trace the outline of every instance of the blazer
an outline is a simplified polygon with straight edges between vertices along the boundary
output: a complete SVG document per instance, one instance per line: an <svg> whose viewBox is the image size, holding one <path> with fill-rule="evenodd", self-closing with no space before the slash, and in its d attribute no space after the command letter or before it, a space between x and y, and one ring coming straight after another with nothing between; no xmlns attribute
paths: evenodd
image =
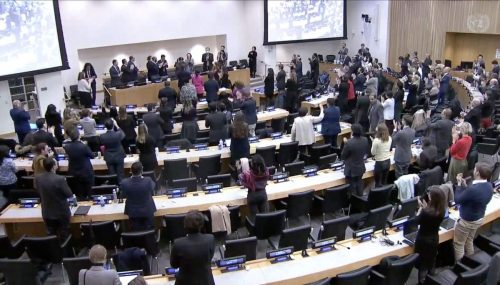
<svg viewBox="0 0 500 285"><path fill-rule="evenodd" d="M376 102L370 105L368 116L369 121L370 125L369 131L371 132L375 132L375 130L378 124L384 122L383 109L383 107L381 103L377 100Z"/></svg>
<svg viewBox="0 0 500 285"><path fill-rule="evenodd" d="M424 148L420 154L418 162L420 169L420 171L433 168L437 157L437 150L436 146L432 145L429 146Z"/></svg>
<svg viewBox="0 0 500 285"><path fill-rule="evenodd" d="M57 146L57 142L53 135L50 133L44 130L39 130L33 133L33 140L32 144L35 145L36 145L39 143L45 143L51 148L55 148L53 147Z"/></svg>
<svg viewBox="0 0 500 285"><path fill-rule="evenodd" d="M112 80L116 80L116 79L120 80L120 68L116 66L112 65L109 70L109 73Z"/></svg>
<svg viewBox="0 0 500 285"><path fill-rule="evenodd" d="M368 113L370 106L369 96L359 96L357 99L356 105L355 118L355 122L357 123L364 122L368 122Z"/></svg>
<svg viewBox="0 0 500 285"><path fill-rule="evenodd" d="M68 171L70 175L81 177L92 178L93 176L93 168L90 159L95 158L92 152L88 146L80 141L72 141L64 144L64 149L68 158Z"/></svg>
<svg viewBox="0 0 500 285"><path fill-rule="evenodd" d="M210 129L209 134L209 142L212 143L218 143L220 139L226 140L227 136L227 118L225 114L221 112L217 111L218 112L208 114L205 119L205 126Z"/></svg>
<svg viewBox="0 0 500 285"><path fill-rule="evenodd" d="M404 127L401 131L394 133L392 136L393 145L395 149L394 160L396 162L405 163L409 163L411 160L412 154L411 150L411 146L415 137L415 130L409 127Z"/></svg>
<svg viewBox="0 0 500 285"><path fill-rule="evenodd" d="M466 115L464 118L464 121L470 123L474 131L476 132L479 130L481 121L481 113L482 105L478 105L470 110Z"/></svg>
<svg viewBox="0 0 500 285"><path fill-rule="evenodd" d="M340 121L340 110L337 106L333 106L324 110L324 115L323 119L321 123L321 131L323 135L330 135L328 136L336 135L341 132Z"/></svg>
<svg viewBox="0 0 500 285"><path fill-rule="evenodd" d="M204 70L211 69L211 68L213 65L214 58L213 53L203 53L202 58L203 66Z"/></svg>
<svg viewBox="0 0 500 285"><path fill-rule="evenodd" d="M148 61L146 67L147 67L148 75L148 79L151 80L159 77L159 69L158 65L154 62L152 61Z"/></svg>
<svg viewBox="0 0 500 285"><path fill-rule="evenodd" d="M179 272L176 276L175 285L215 285L211 268L211 260L214 254L214 250L215 244L213 235L197 233L198 234L188 234L187 236L176 239L173 244L170 257L170 263L172 267L179 268Z"/></svg>
<svg viewBox="0 0 500 285"><path fill-rule="evenodd" d="M109 130L105 133L100 135L101 146L103 144L105 148L104 157L104 161L112 162L125 159L125 153L123 148L121 142L125 137L125 135L122 130L115 131Z"/></svg>
<svg viewBox="0 0 500 285"><path fill-rule="evenodd" d="M78 284L81 285L118 285L122 284L120 281L116 270L105 270L103 266L91 266L90 270L84 269L80 270L79 275L79 280Z"/></svg>
<svg viewBox="0 0 500 285"><path fill-rule="evenodd" d="M158 111L161 118L164 122L163 129L164 133L170 133L173 128L173 121L172 123L173 115L173 108L167 104L168 105L158 107L157 111Z"/></svg>
<svg viewBox="0 0 500 285"><path fill-rule="evenodd" d="M135 139L137 135L135 131L136 123L132 116L133 115L127 115L126 119L122 120L118 119L117 123L121 130L124 132L126 140L131 141L135 140Z"/></svg>
<svg viewBox="0 0 500 285"><path fill-rule="evenodd" d="M138 69L137 65L133 62L129 61L127 64L128 75L129 77L129 81L136 81L138 78ZM133 69L132 67L133 64Z"/></svg>
<svg viewBox="0 0 500 285"><path fill-rule="evenodd" d="M266 96L267 97L272 97L274 94L274 77L270 74L268 74L264 81L264 92Z"/></svg>
<svg viewBox="0 0 500 285"><path fill-rule="evenodd" d="M250 125L255 124L257 123L257 119L256 102L253 98L248 98L242 102L240 106L240 110L242 111L245 116L245 122Z"/></svg>
<svg viewBox="0 0 500 285"><path fill-rule="evenodd" d="M159 100L161 100L161 98L167 98L167 104L173 109L175 109L177 102L177 92L172 88L169 86L167 86L159 90L158 97Z"/></svg>
<svg viewBox="0 0 500 285"><path fill-rule="evenodd" d="M442 77L440 81L439 94L439 98L443 98L448 92L451 79L451 76L447 73Z"/></svg>
<svg viewBox="0 0 500 285"><path fill-rule="evenodd" d="M364 85L366 81L366 79L364 75L362 74L358 74L360 75L357 75L354 81L355 92L356 91L363 91L364 89Z"/></svg>
<svg viewBox="0 0 500 285"><path fill-rule="evenodd" d="M452 131L454 124L454 122L448 119L441 119L430 125L430 138L433 144L440 150L444 151L449 148L452 142Z"/></svg>
<svg viewBox="0 0 500 285"><path fill-rule="evenodd" d="M276 83L278 90L284 90L285 88L285 86L286 74L284 70L281 70L277 73L276 78ZM274 90L274 85L273 88Z"/></svg>
<svg viewBox="0 0 500 285"><path fill-rule="evenodd" d="M34 181L41 198L42 214L43 219L51 219L55 220L64 219L69 219L71 215L67 198L74 196L70 189L64 176L58 175L52 172L45 172L35 176L35 181Z"/></svg>
<svg viewBox="0 0 500 285"><path fill-rule="evenodd" d="M120 188L121 194L126 200L124 213L130 217L134 218L137 217L152 217L156 211L156 207L153 199L155 184L150 177L137 177L133 176L125 179L120 183Z"/></svg>
<svg viewBox="0 0 500 285"><path fill-rule="evenodd" d="M26 134L30 132L31 130L30 124L29 122L30 118L30 114L26 111L22 109L18 108L14 108L10 110L10 115L14 123L15 131L18 134Z"/></svg>
<svg viewBox="0 0 500 285"><path fill-rule="evenodd" d="M345 162L344 175L346 176L355 177L363 175L365 171L365 165L364 161L369 149L368 140L366 137L353 137L345 144L341 154L341 159Z"/></svg>
<svg viewBox="0 0 500 285"><path fill-rule="evenodd" d="M159 114L153 113L150 112L143 115L143 120L147 127L148 127L148 131L149 133L155 141L156 143L161 142L163 135L164 135L163 130L163 126L165 123Z"/></svg>
<svg viewBox="0 0 500 285"><path fill-rule="evenodd" d="M204 87L206 94L206 98L208 102L217 101L218 99L218 94L219 87L218 82L214 79L209 79L204 83Z"/></svg>

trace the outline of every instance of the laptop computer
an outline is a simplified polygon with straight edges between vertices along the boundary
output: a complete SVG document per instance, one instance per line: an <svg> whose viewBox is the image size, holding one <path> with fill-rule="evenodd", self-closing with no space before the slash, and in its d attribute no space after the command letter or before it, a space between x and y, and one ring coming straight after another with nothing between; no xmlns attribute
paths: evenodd
<svg viewBox="0 0 500 285"><path fill-rule="evenodd" d="M446 230L450 230L450 229L454 228L455 224L455 220L449 217L449 211L448 209L445 213L445 216L441 224L440 223L440 227L446 229Z"/></svg>
<svg viewBox="0 0 500 285"><path fill-rule="evenodd" d="M403 235L404 237L403 242L411 246L415 244L416 237L418 232L418 222L414 219L409 219L404 225L403 231Z"/></svg>
<svg viewBox="0 0 500 285"><path fill-rule="evenodd" d="M127 284L137 277L138 276L143 274L143 271L141 270L136 270L132 271L128 271L118 272L118 276L121 283L123 284Z"/></svg>

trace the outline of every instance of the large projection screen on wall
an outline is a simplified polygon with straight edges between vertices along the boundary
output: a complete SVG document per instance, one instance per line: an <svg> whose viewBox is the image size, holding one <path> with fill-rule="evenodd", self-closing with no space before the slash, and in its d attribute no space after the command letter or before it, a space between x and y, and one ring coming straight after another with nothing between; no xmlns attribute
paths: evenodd
<svg viewBox="0 0 500 285"><path fill-rule="evenodd" d="M345 0L264 0L264 44L268 45L299 42L318 41L324 40L345 39L347 32L346 21L346 4Z"/></svg>
<svg viewBox="0 0 500 285"><path fill-rule="evenodd" d="M68 68L68 64L60 18L59 9L57 0L49 1L0 1L0 80L18 77L58 71Z"/></svg>

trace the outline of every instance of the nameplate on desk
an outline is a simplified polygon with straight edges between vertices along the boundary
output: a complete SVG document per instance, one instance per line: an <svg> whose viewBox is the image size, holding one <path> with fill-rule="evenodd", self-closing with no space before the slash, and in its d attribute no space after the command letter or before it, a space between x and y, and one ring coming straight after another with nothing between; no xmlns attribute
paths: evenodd
<svg viewBox="0 0 500 285"><path fill-rule="evenodd" d="M275 250L267 251L266 254L266 258L269 259L274 259L270 262L272 263L276 263L291 260L290 256L293 252L293 246L289 246L291 247L287 247Z"/></svg>
<svg viewBox="0 0 500 285"><path fill-rule="evenodd" d="M244 269L244 263L246 262L246 258L243 254L242 256L233 257L220 260L217 263L217 267L222 268L221 271L223 273L230 272L239 270Z"/></svg>
<svg viewBox="0 0 500 285"><path fill-rule="evenodd" d="M274 106L270 106L266 108L266 111L271 112L275 110L275 107Z"/></svg>
<svg viewBox="0 0 500 285"><path fill-rule="evenodd" d="M127 106L126 104L126 109L133 109L137 107L137 105L135 104L128 104Z"/></svg>
<svg viewBox="0 0 500 285"><path fill-rule="evenodd" d="M166 194L168 198L176 198L185 197L185 193L187 192L187 188L183 187L185 188L180 188L168 189L166 190Z"/></svg>
<svg viewBox="0 0 500 285"><path fill-rule="evenodd" d="M204 194L209 194L220 193L222 188L222 183L216 183L212 184L207 184L202 186L202 190L206 193Z"/></svg>
<svg viewBox="0 0 500 285"><path fill-rule="evenodd" d="M175 277L175 275L179 272L179 268L175 268L167 267L166 269L165 267L165 272L167 276L171 277Z"/></svg>
<svg viewBox="0 0 500 285"><path fill-rule="evenodd" d="M421 143L421 139L419 138L417 138L413 140L413 144L418 145L422 144Z"/></svg>
<svg viewBox="0 0 500 285"><path fill-rule="evenodd" d="M94 204L100 204L101 200L103 200L105 204L110 204L113 200L113 195L111 194L106 194L102 195L92 195L91 197Z"/></svg>
<svg viewBox="0 0 500 285"><path fill-rule="evenodd" d="M97 110L100 108L97 106L91 106L91 110Z"/></svg>
<svg viewBox="0 0 500 285"><path fill-rule="evenodd" d="M206 98L201 98L200 97L199 102L206 102L207 101Z"/></svg>
<svg viewBox="0 0 500 285"><path fill-rule="evenodd" d="M274 140L282 138L283 134L280 132L276 132L271 134L271 138Z"/></svg>
<svg viewBox="0 0 500 285"><path fill-rule="evenodd" d="M278 173L273 175L272 178L273 182L275 183L279 183L288 181L289 175L289 173L287 172L283 173Z"/></svg>
<svg viewBox="0 0 500 285"><path fill-rule="evenodd" d="M353 239L359 239L359 242L362 242L366 241L371 240L372 236L374 232L375 227L370 227L362 229L353 232Z"/></svg>
<svg viewBox="0 0 500 285"><path fill-rule="evenodd" d="M104 130L105 128L105 126L103 125L96 125L96 130Z"/></svg>
<svg viewBox="0 0 500 285"><path fill-rule="evenodd" d="M408 221L409 217L410 216L405 216L403 217L389 221L388 222L390 228L394 228L397 231L403 230L404 226L404 224Z"/></svg>
<svg viewBox="0 0 500 285"><path fill-rule="evenodd" d="M308 102L312 101L312 96L309 96L305 97L305 100Z"/></svg>
<svg viewBox="0 0 500 285"><path fill-rule="evenodd" d="M196 151L207 150L208 148L208 144L206 143L201 143L199 144L195 144L194 147Z"/></svg>
<svg viewBox="0 0 500 285"><path fill-rule="evenodd" d="M318 168L315 166L310 166L312 167L307 167L302 170L302 174L306 177L316 176L318 171Z"/></svg>
<svg viewBox="0 0 500 285"><path fill-rule="evenodd" d="M344 169L344 161L336 161L338 162L334 162L330 164L332 170L340 170Z"/></svg>
<svg viewBox="0 0 500 285"><path fill-rule="evenodd" d="M313 242L312 247L314 249L320 249L316 252L321 253L326 252L335 249L335 246L337 239L336 237L330 237L332 238L328 238L316 241L317 242Z"/></svg>
<svg viewBox="0 0 500 285"><path fill-rule="evenodd" d="M167 147L165 148L166 152L170 154L173 153L179 153L180 151L180 147L178 146L175 146L171 147Z"/></svg>
<svg viewBox="0 0 500 285"><path fill-rule="evenodd" d="M20 208L33 208L37 207L40 202L40 199L38 198L34 198L30 199L19 199Z"/></svg>
<svg viewBox="0 0 500 285"><path fill-rule="evenodd" d="M257 143L259 142L259 138L256 136L252 136L254 137L249 137L249 143Z"/></svg>
<svg viewBox="0 0 500 285"><path fill-rule="evenodd" d="M57 154L55 158L57 162L58 161L64 160L66 159L66 155L62 154Z"/></svg>

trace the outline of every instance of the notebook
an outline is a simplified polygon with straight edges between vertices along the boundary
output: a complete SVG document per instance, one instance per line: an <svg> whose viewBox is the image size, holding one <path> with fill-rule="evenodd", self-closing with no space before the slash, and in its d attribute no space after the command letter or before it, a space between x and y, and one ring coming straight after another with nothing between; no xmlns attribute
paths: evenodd
<svg viewBox="0 0 500 285"><path fill-rule="evenodd" d="M92 206L78 206L78 207L75 212L74 214L75 216L80 215L87 215L87 214L89 211L91 207Z"/></svg>

